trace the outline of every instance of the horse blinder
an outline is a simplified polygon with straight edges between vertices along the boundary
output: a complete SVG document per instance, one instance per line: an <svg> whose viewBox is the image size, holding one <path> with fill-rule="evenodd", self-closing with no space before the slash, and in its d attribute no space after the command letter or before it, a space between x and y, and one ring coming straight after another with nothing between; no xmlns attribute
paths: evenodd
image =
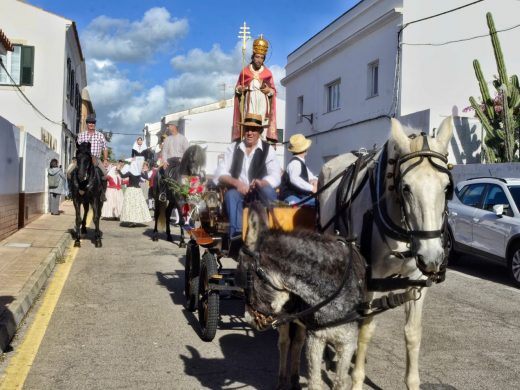
<svg viewBox="0 0 520 390"><path fill-rule="evenodd" d="M409 153L399 158L395 164L394 183L393 188L397 189L399 195L398 200L403 209L402 211L410 239L413 247L413 239L430 239L442 237L445 242L445 233L447 222L447 202L453 198L454 188L453 178L451 172L453 166L449 163L446 155L430 150L428 145L427 136L421 133L424 139L423 146L421 151ZM404 211L403 198L404 200L404 189L402 185L402 178L411 170L423 162L425 157L433 167L437 170L448 175L449 183L445 192L445 210L443 214L443 225L440 230L424 231L412 230L409 224ZM418 267L422 273L436 283L444 282L447 263L447 253L439 271L434 273L426 272L421 261L416 262ZM401 174L401 164L413 158L419 158L419 160L408 167ZM434 161L434 159L440 159L446 166L446 167ZM418 258L417 252L413 255ZM392 176L386 175L390 178Z"/></svg>

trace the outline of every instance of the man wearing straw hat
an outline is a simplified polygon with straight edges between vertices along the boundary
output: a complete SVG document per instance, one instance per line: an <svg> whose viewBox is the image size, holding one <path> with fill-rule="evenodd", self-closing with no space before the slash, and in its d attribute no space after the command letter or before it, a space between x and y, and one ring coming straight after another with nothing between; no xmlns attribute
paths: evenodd
<svg viewBox="0 0 520 390"><path fill-rule="evenodd" d="M258 121L259 119L262 126L267 127L266 136L267 140L276 144L278 140L276 121L276 91L274 79L272 73L264 64L265 58L270 44L260 35L253 43L253 53L251 57L251 63L245 67L239 75L235 90L234 111L232 137L232 141L240 140L242 136L241 122L244 122L243 118L250 114L254 114Z"/></svg>
<svg viewBox="0 0 520 390"><path fill-rule="evenodd" d="M293 155L287 166L286 172L283 179L279 198L290 204L295 204L317 191L317 177L310 171L305 162L305 157L313 141L308 139L302 134L295 134L290 137L288 149ZM311 198L303 204L315 207L315 198Z"/></svg>
<svg viewBox="0 0 520 390"><path fill-rule="evenodd" d="M243 203L244 197L252 191L259 191L259 195L263 200L274 201L276 197L275 188L279 186L281 179L281 169L272 146L260 139L263 128L261 118L257 115L251 113L246 115L242 123L244 135L243 140L234 142L227 148L223 159L218 166L214 176L214 181L229 188L224 197L224 205L230 223L229 232L231 238L241 233L242 227Z"/></svg>

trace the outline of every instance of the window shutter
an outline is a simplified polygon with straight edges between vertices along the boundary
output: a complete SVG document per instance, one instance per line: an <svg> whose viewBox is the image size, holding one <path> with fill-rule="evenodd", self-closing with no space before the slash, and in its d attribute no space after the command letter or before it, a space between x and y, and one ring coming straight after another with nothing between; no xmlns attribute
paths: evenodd
<svg viewBox="0 0 520 390"><path fill-rule="evenodd" d="M73 69L71 72L71 76L70 93L70 97L69 101L71 106L74 106L74 102L75 92L74 94L75 88L75 72Z"/></svg>
<svg viewBox="0 0 520 390"><path fill-rule="evenodd" d="M20 85L26 85L33 86L34 66L34 46L21 46L21 72Z"/></svg>

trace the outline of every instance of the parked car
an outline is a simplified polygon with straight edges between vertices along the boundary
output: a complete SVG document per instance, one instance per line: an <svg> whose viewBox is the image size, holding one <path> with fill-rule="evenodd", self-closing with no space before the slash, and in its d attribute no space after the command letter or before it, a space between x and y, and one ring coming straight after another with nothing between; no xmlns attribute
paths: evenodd
<svg viewBox="0 0 520 390"><path fill-rule="evenodd" d="M520 179L507 179L491 177L480 177L463 181L457 184L454 198L448 203L449 213L448 217L449 227L448 244L451 250L451 259L457 253L466 253L494 261L506 266L516 286L520 287Z"/></svg>

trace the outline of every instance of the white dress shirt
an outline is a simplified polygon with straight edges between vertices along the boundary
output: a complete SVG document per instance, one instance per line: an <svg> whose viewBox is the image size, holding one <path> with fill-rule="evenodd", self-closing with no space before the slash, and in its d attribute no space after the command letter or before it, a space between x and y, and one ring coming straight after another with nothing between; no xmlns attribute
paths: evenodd
<svg viewBox="0 0 520 390"><path fill-rule="evenodd" d="M267 173L267 175L261 179L266 180L274 189L280 185L282 171L274 150L270 145L269 150L265 161ZM238 180L239 180L249 186L251 184L248 177L249 168L256 150L257 149L263 150L262 140L260 138L248 156L244 142L240 142L239 147L243 152L244 156L240 173ZM230 172L233 159L234 151L237 143L235 142L228 146L225 152L224 159L219 164L215 172L214 177L215 183L218 183L219 178L226 175L231 176Z"/></svg>
<svg viewBox="0 0 520 390"><path fill-rule="evenodd" d="M317 180L317 178L309 169L306 165L307 173L309 180L308 182L301 178L301 163L293 159L287 166L287 172L291 183L297 187L303 190L308 191L312 191L313 187L311 183L313 180ZM300 160L305 164L305 159L299 156L294 156Z"/></svg>

